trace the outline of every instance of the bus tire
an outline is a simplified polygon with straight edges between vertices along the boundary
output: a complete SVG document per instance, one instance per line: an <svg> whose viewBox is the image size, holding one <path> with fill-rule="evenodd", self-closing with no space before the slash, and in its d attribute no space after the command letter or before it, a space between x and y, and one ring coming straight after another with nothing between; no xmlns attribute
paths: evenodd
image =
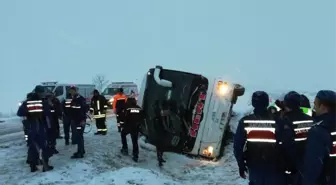
<svg viewBox="0 0 336 185"><path fill-rule="evenodd" d="M243 96L245 92L245 89L242 85L238 84L234 84L234 96L239 97L239 96Z"/></svg>

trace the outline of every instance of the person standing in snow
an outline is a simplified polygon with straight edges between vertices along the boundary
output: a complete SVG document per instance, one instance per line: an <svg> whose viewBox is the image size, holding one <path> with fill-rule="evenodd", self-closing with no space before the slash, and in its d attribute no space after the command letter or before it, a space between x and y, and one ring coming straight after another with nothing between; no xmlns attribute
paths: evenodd
<svg viewBox="0 0 336 185"><path fill-rule="evenodd" d="M284 112L282 116L277 120L276 124L278 128L276 134L279 136L281 145L281 151L283 151L284 161L286 161L285 171L287 178L287 184L291 184L295 182L297 178L298 169L302 164L302 160L306 143L307 135L308 131L311 127L313 125L313 121L312 117L304 113L300 107L301 103L301 95L294 91L291 91L285 95L283 103L284 107Z"/></svg>
<svg viewBox="0 0 336 185"><path fill-rule="evenodd" d="M324 185L336 185L336 117L336 92L329 90L322 90L317 93L314 103L314 108L316 112L316 116L314 119L315 124L311 128L308 133L306 149L305 150L305 154L303 158L303 164L300 170L301 178L300 185L313 185L317 184Z"/></svg>
<svg viewBox="0 0 336 185"><path fill-rule="evenodd" d="M276 122L273 117L268 111L267 109L269 102L269 97L267 93L263 91L255 91L252 96L252 104L254 108L253 114L243 117L239 122L234 138L234 154L238 164L240 176L245 179L247 171L249 174L249 183L255 185L285 185L285 175L281 164L282 162L278 147L278 141L276 133Z"/></svg>
<svg viewBox="0 0 336 185"><path fill-rule="evenodd" d="M94 134L97 135L106 135L107 131L106 122L106 114L108 106L108 102L104 96L102 95L100 95L99 91L95 89L93 92L93 96L91 100L90 111L91 114L93 114L93 120L94 118L96 122L97 132Z"/></svg>
<svg viewBox="0 0 336 185"><path fill-rule="evenodd" d="M138 161L139 149L138 143L139 127L142 122L144 119L144 117L142 109L137 105L136 100L135 98L131 97L127 99L127 101L125 109L124 122L121 126L121 133L122 147L121 152L126 155L128 154L128 149L126 137L129 133L131 135L133 150L133 159L136 163Z"/></svg>
<svg viewBox="0 0 336 185"><path fill-rule="evenodd" d="M50 109L48 103L44 100L43 96L44 90L42 86L36 86L35 91L32 95L30 99L23 102L23 103L19 108L17 112L17 116L21 117L25 117L30 129L28 135L29 139L28 156L28 161L30 165L31 171L32 172L38 171L37 166L40 160L43 165L43 172L48 171L53 169L53 166L49 166L49 159L52 155L52 152L48 150L47 143L47 135L46 130L51 129L51 123L50 118L51 120Z"/></svg>
<svg viewBox="0 0 336 185"><path fill-rule="evenodd" d="M63 100L61 104L62 104L63 120L63 127L64 131L65 145L69 145L70 131L71 128L71 141L74 146L75 142L75 138L76 126L73 124L71 124L71 118L70 120L71 112L71 106L72 98L70 93L68 92L66 97L67 98Z"/></svg>
<svg viewBox="0 0 336 185"><path fill-rule="evenodd" d="M123 88L120 88L119 91L113 98L114 99L112 107L113 107L114 112L116 115L117 122L118 132L121 132L121 128L120 125L124 122L123 119L124 119L123 117L124 113L123 113L127 99L126 95L124 95L123 90Z"/></svg>
<svg viewBox="0 0 336 185"><path fill-rule="evenodd" d="M24 133L25 138L27 145L28 148L29 144L28 139L29 139L28 135L30 127L29 122L27 122L26 117L22 117L22 121ZM33 94L34 93L28 93L26 97L26 101L29 101L31 98Z"/></svg>
<svg viewBox="0 0 336 185"><path fill-rule="evenodd" d="M57 154L59 153L57 149L56 148L56 143L57 145L56 139L58 138L59 134L59 120L61 116L61 109L59 100L51 94L47 96L47 99L50 107L51 113L51 127L49 135L49 143L51 150L55 153L53 154Z"/></svg>
<svg viewBox="0 0 336 185"><path fill-rule="evenodd" d="M86 122L86 118L87 108L86 101L84 97L78 94L77 90L78 89L74 86L70 88L70 93L72 96L71 107L70 114L71 124L75 124L73 125L76 126L75 138L77 146L77 152L74 153L71 157L72 159L83 158L85 153L84 142L84 135L83 137Z"/></svg>

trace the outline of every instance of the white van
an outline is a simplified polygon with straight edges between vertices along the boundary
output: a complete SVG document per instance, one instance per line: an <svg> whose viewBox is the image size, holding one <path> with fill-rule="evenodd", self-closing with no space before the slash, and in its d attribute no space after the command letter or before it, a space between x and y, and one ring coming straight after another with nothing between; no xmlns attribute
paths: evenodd
<svg viewBox="0 0 336 185"><path fill-rule="evenodd" d="M44 87L44 92L47 93L51 92L54 93L57 98L61 101L62 101L67 98L66 97L67 93L68 93L71 86L75 86L78 90L78 93L83 96L86 100L87 104L90 104L93 90L95 89L95 85L91 84L70 84L66 83L50 82L43 82L39 85L43 87ZM33 89L32 93L34 91ZM18 104L21 105L21 103Z"/></svg>
<svg viewBox="0 0 336 185"><path fill-rule="evenodd" d="M163 142L168 151L182 153L210 158L218 158L222 156L224 149L226 136L232 112L232 106L236 103L238 96L242 96L245 91L244 87L228 82L223 79L206 77L202 75L179 71L164 69L160 66L156 66L148 71L143 80L140 91L138 103L144 111L146 118L143 124L141 132L146 136L149 143L155 144L157 137L162 137ZM157 125L163 125L165 133L157 133ZM156 122L161 119L161 124Z"/></svg>
<svg viewBox="0 0 336 185"><path fill-rule="evenodd" d="M124 94L127 96L134 96L137 100L138 94L138 89L137 85L133 82L112 82L111 84L106 87L102 93L103 96L107 99L109 103L109 107L111 108L114 100L113 98L118 92L120 88L123 88Z"/></svg>

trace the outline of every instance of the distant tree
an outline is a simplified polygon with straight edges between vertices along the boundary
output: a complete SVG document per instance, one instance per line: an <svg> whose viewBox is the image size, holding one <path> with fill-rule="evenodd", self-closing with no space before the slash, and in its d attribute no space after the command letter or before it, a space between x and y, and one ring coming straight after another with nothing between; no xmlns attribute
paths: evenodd
<svg viewBox="0 0 336 185"><path fill-rule="evenodd" d="M106 78L106 76L101 74L96 75L93 79L93 83L95 84L96 88L99 92L102 92L103 90L103 88L105 88L109 82Z"/></svg>

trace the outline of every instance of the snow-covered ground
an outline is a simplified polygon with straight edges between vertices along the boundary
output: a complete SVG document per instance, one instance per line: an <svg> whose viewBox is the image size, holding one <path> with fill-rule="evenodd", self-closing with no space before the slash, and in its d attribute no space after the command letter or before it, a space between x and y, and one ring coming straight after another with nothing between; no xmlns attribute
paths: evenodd
<svg viewBox="0 0 336 185"><path fill-rule="evenodd" d="M220 160L215 162L189 158L185 156L172 153L165 153L164 158L168 161L161 169L157 166L156 155L154 148L140 139L140 156L138 163L134 163L131 158L120 155L121 140L119 134L116 130L115 118L112 117L107 120L109 131L106 136L97 136L93 135L94 129L89 133L85 135L86 149L86 155L84 159L76 160L70 159L71 154L76 151L76 146L64 146L64 140L58 140L57 148L61 153L51 158L51 164L56 168L52 171L44 173L30 173L28 165L25 163L26 157L26 148L22 132L17 132L21 127L21 122L17 119L6 120L6 123L0 123L0 132L3 134L0 137L0 184L13 185L35 185L39 184L58 185L97 185L101 184L116 185L128 185L132 184L145 185L203 185L207 184L248 185L247 181L239 178L237 166L233 155L232 144L227 145L224 157ZM252 92L240 98L234 108L237 115L230 123L232 131L235 131L236 125L240 117L252 110L250 102ZM275 99L279 97L282 93L270 95ZM129 146L131 150L131 143L129 139ZM313 98L314 94L308 97ZM11 127L12 131L8 132Z"/></svg>
<svg viewBox="0 0 336 185"><path fill-rule="evenodd" d="M220 184L224 183L230 185L246 184L246 182L240 179L238 175L237 169L232 152L232 146L229 145L225 156L219 162L202 161L195 159L172 153L165 153L164 157L167 161L166 165L161 169L157 166L156 153L152 150L152 146L145 143L140 139L141 151L140 149L139 163L134 163L130 157L120 156L120 149L121 143L120 136L116 130L116 121L112 118L108 120L109 130L108 135L104 136L94 136L92 132L85 135L86 145L86 158L78 160L71 160L70 157L77 147L73 146L65 146L63 140L58 140L58 148L61 153L51 158L51 164L55 166L55 170L45 173L30 173L27 164L25 164L26 156L26 147L23 141L9 142L0 145L0 157L1 161L0 168L0 184L13 185L27 185L46 184L50 185L55 184L61 185L72 184L114 184L118 185L129 184L151 184L155 185L166 184Z"/></svg>

